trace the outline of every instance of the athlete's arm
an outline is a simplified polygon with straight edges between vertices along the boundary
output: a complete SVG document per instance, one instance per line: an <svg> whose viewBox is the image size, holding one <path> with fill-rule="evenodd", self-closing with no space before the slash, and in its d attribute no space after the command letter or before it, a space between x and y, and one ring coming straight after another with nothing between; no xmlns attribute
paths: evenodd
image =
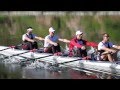
<svg viewBox="0 0 120 90"><path fill-rule="evenodd" d="M29 38L25 35L23 36L24 40L31 42L33 42L35 41Z"/></svg>
<svg viewBox="0 0 120 90"><path fill-rule="evenodd" d="M64 39L59 38L58 40L62 42L69 43L70 43L70 40Z"/></svg>
<svg viewBox="0 0 120 90"><path fill-rule="evenodd" d="M113 44L113 48L120 49L120 46L114 45Z"/></svg>
<svg viewBox="0 0 120 90"><path fill-rule="evenodd" d="M99 43L98 45L98 49L101 50L103 50L109 52L115 53L116 51L116 50L105 47L106 46L102 43Z"/></svg>
<svg viewBox="0 0 120 90"><path fill-rule="evenodd" d="M86 41L86 45L88 46L97 47L98 45L98 44L94 42L90 42Z"/></svg>
<svg viewBox="0 0 120 90"><path fill-rule="evenodd" d="M48 38L44 39L49 43L55 46L59 45L58 44L52 41Z"/></svg>
<svg viewBox="0 0 120 90"><path fill-rule="evenodd" d="M44 38L36 36L35 35L35 39L42 40L44 40Z"/></svg>
<svg viewBox="0 0 120 90"><path fill-rule="evenodd" d="M81 48L83 46L81 45L77 43L76 43L74 39L73 38L70 42L70 44L77 47L77 48Z"/></svg>

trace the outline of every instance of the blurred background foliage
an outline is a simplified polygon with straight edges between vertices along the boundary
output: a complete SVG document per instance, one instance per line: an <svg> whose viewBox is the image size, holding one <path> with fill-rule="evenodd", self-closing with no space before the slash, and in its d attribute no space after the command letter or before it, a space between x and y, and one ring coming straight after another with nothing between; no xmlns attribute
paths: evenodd
<svg viewBox="0 0 120 90"><path fill-rule="evenodd" d="M56 34L57 34L62 38L70 39L75 35L75 31L80 29L80 30L84 32L84 38L90 41L99 42L102 38L102 34L105 33L105 32L110 34L111 40L113 42L116 44L120 44L120 39L119 35L120 31L120 16L118 15L107 15L99 16L95 14L91 15L87 15L87 14L82 16L76 15L70 15L69 12L65 15L37 15L39 16L31 15L23 15L19 16L5 15L0 14L0 45L16 45L21 43L22 42L21 38L24 33L26 33L26 28L30 26L34 29L33 33L37 34L39 36L44 37L48 34L48 30L51 26L56 30ZM61 43L63 47L66 44L62 43Z"/></svg>

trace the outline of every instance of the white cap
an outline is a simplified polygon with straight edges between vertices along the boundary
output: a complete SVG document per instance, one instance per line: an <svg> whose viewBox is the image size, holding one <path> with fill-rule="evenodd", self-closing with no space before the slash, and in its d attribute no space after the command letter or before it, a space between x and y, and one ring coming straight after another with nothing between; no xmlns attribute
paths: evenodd
<svg viewBox="0 0 120 90"><path fill-rule="evenodd" d="M82 34L84 33L80 31L76 31L76 35L81 34Z"/></svg>
<svg viewBox="0 0 120 90"><path fill-rule="evenodd" d="M49 31L50 32L54 32L55 31L52 26L51 28L50 26Z"/></svg>
<svg viewBox="0 0 120 90"><path fill-rule="evenodd" d="M33 29L32 28L28 28L27 31L32 31Z"/></svg>

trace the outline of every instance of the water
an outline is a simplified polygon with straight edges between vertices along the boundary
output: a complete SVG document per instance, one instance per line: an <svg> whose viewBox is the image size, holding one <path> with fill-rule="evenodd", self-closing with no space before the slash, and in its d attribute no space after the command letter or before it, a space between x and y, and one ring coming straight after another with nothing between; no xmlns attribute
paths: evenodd
<svg viewBox="0 0 120 90"><path fill-rule="evenodd" d="M46 68L46 65L45 67L46 63L45 65L41 63L39 63L39 67L38 68L38 63L36 62L37 63L33 63L31 64L30 62L26 64L22 65L23 64L16 64L1 62L0 65L0 78L3 79L120 79L120 77L114 77L110 75L103 74L95 72L83 71L78 71L68 68L63 68L59 69L55 68L54 69Z"/></svg>
<svg viewBox="0 0 120 90"><path fill-rule="evenodd" d="M3 79L95 79L98 77L94 76L87 75L83 72L75 71L71 69L67 69L67 67L65 70L59 71L54 71L42 68L26 68L26 66L22 66L18 64L2 63L0 63L0 78Z"/></svg>

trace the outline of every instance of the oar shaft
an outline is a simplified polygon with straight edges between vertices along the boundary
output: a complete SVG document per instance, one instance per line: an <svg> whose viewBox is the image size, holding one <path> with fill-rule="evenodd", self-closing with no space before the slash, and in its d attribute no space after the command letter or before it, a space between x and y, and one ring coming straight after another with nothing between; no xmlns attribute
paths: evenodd
<svg viewBox="0 0 120 90"><path fill-rule="evenodd" d="M24 62L34 60L44 58L51 56L54 56L52 55L47 55L49 56L45 56L36 58L29 58L22 56L19 57L27 58L28 59L20 62Z"/></svg>
<svg viewBox="0 0 120 90"><path fill-rule="evenodd" d="M3 51L11 48L9 47L1 50L0 51Z"/></svg>
<svg viewBox="0 0 120 90"><path fill-rule="evenodd" d="M30 52L31 51L27 51L22 53L11 55L14 56L15 56L23 54Z"/></svg>
<svg viewBox="0 0 120 90"><path fill-rule="evenodd" d="M1 51L7 50L8 49L15 48L15 46L11 46L9 47L8 47L4 49L0 50Z"/></svg>
<svg viewBox="0 0 120 90"><path fill-rule="evenodd" d="M61 62L63 63L58 63L51 65L52 66L56 65L57 64L57 65L62 64L73 62L80 60L82 60L82 58L78 59L76 59L71 61Z"/></svg>
<svg viewBox="0 0 120 90"><path fill-rule="evenodd" d="M12 54L14 55L3 57L6 58L7 58L20 55L23 54L30 52L31 51L27 51L22 53L16 54Z"/></svg>

